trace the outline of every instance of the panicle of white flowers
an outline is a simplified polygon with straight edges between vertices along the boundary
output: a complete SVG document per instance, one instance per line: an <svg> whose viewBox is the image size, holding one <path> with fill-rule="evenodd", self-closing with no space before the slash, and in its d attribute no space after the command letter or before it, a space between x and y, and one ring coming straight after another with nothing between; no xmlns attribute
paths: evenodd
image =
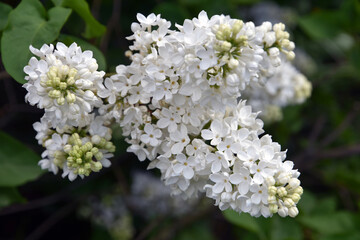
<svg viewBox="0 0 360 240"><path fill-rule="evenodd" d="M222 210L229 208L239 212L247 212L254 216L270 216L274 213L284 216L296 216L298 212L296 206L302 192L298 178L299 172L293 169L293 163L285 160L287 156L278 143L272 141L271 136L263 134L263 122L257 117L259 113L252 110L251 103L256 100L262 108L254 110L264 110L263 100L276 107L281 107L290 102L300 103L310 95L311 84L295 70L285 67L294 56L294 43L290 41L284 25L266 22L259 26L223 15L215 15L209 19L203 10L197 18L184 20L183 25L176 25L177 30L170 30L171 23L158 15L152 14L146 17L141 14L137 15L138 22L131 25L133 34L127 38L133 42L126 54L132 60L129 66L118 65L115 75L102 80L103 72L98 72L96 62L87 51L83 52L74 44L68 48L58 42L56 51L52 46L45 45L39 50L32 48L32 52L41 59L32 58L25 70L28 82L24 86L29 92L25 98L32 104L45 109L45 114L41 122L34 125L39 143L47 148L39 165L56 173L59 168L63 169L63 176L68 176L70 180L88 175L110 165L109 158L115 149L111 141L111 131L106 126L112 123L119 124L129 146L128 151L136 154L140 161L150 160L149 168L160 169L162 181L171 188L171 194L189 198L197 196L199 192L206 192L206 196L215 200L215 204ZM94 107L98 108L98 117L91 113Z"/></svg>
<svg viewBox="0 0 360 240"><path fill-rule="evenodd" d="M221 210L231 208L239 212L248 212L254 216L269 216L276 212L283 216L287 215L295 216L296 202L292 206L283 204L287 198L275 195L279 209L288 208L288 212L270 211L268 188L272 186L287 186L287 181L277 182L270 185L266 179L277 179L284 175L297 180L299 173L288 166L285 156L285 152L281 152L279 143L272 142L270 135L260 136L263 132L263 123L246 103L239 100L251 85L265 83L276 71L293 49L293 43L289 42L289 37L281 25L273 25L266 23L257 27L251 22L244 23L240 20L232 19L228 16L218 15L209 18L203 10L198 17L191 20L185 20L183 25L176 25L178 31L170 30L170 23L158 15L152 14L147 17L137 14L138 23L131 24L134 34L127 38L134 41L126 54L132 61L129 66L117 66L116 74L105 80L105 87L98 95L108 100L98 111L110 122L115 120L122 128L126 141L130 144L128 151L136 154L140 161L150 160L149 168L159 168L163 182L170 187L172 194L190 198L206 191L207 196L214 199Z"/></svg>
<svg viewBox="0 0 360 240"><path fill-rule="evenodd" d="M103 81L104 72L98 70L98 65L91 51L82 52L75 42L68 47L59 41L54 49L54 45L44 45L39 49L30 46L30 51L37 57L32 57L23 71L28 75L24 78L28 81L24 85L28 92L25 98L30 104L45 110L45 113L41 120L33 125L37 133L36 138L39 144L46 148L42 155L42 160L38 162L42 169L47 169L55 174L62 168L62 177L68 177L72 182L78 175L82 178L93 172L97 172L104 167L110 167L109 158L113 156L115 148L111 141L111 130L106 125L103 118L92 113L93 109L102 106L103 102L98 93L104 90Z"/></svg>

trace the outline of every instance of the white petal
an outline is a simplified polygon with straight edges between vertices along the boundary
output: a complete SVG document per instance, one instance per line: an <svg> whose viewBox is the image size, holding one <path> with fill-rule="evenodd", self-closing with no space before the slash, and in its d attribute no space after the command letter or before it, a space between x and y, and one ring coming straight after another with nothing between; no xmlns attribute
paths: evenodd
<svg viewBox="0 0 360 240"><path fill-rule="evenodd" d="M232 174L229 178L230 182L233 184L239 184L243 178L242 178L241 174L235 173L236 174Z"/></svg>
<svg viewBox="0 0 360 240"><path fill-rule="evenodd" d="M185 167L183 171L183 174L186 179L191 179L194 175L194 170L190 167Z"/></svg>
<svg viewBox="0 0 360 240"><path fill-rule="evenodd" d="M212 172L215 173L219 172L221 169L221 164L220 162L215 160L212 164L211 169Z"/></svg>
<svg viewBox="0 0 360 240"><path fill-rule="evenodd" d="M212 191L215 193L220 193L222 192L224 188L224 183L222 182L218 182L220 183L217 183L213 186Z"/></svg>

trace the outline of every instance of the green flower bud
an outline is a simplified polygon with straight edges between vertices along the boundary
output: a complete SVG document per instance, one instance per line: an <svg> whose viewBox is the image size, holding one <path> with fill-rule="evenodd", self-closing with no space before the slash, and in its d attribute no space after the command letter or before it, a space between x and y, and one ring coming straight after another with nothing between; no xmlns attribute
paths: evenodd
<svg viewBox="0 0 360 240"><path fill-rule="evenodd" d="M91 150L91 151L94 155L98 153L99 151L99 149L95 147L94 146Z"/></svg>
<svg viewBox="0 0 360 240"><path fill-rule="evenodd" d="M277 192L277 188L274 186L270 186L268 189L268 194L271 195L275 195Z"/></svg>
<svg viewBox="0 0 360 240"><path fill-rule="evenodd" d="M95 158L99 161L103 158L103 156L102 152L98 151L100 152L96 152L98 153L94 154Z"/></svg>
<svg viewBox="0 0 360 240"><path fill-rule="evenodd" d="M79 174L84 175L86 172L87 171L83 168L79 168L78 171Z"/></svg>
<svg viewBox="0 0 360 240"><path fill-rule="evenodd" d="M56 100L59 105L63 105L65 102L65 98L64 97L60 97L56 99Z"/></svg>
<svg viewBox="0 0 360 240"><path fill-rule="evenodd" d="M278 211L278 205L274 204L270 204L269 207L270 212L273 213L277 213Z"/></svg>
<svg viewBox="0 0 360 240"><path fill-rule="evenodd" d="M243 26L243 21L240 20L236 20L235 23L234 23L232 28L233 36L236 36L237 33L239 33Z"/></svg>
<svg viewBox="0 0 360 240"><path fill-rule="evenodd" d="M92 170L96 172L100 171L102 168L102 164L99 162L94 162Z"/></svg>
<svg viewBox="0 0 360 240"><path fill-rule="evenodd" d="M75 84L75 80L74 77L71 77L67 78L67 84L71 86L71 85Z"/></svg>
<svg viewBox="0 0 360 240"><path fill-rule="evenodd" d="M101 137L99 135L95 135L91 137L91 140L93 144L95 144L99 145L101 140Z"/></svg>
<svg viewBox="0 0 360 240"><path fill-rule="evenodd" d="M65 90L67 88L67 84L64 82L60 82L59 87L61 90Z"/></svg>
<svg viewBox="0 0 360 240"><path fill-rule="evenodd" d="M78 71L74 68L71 68L69 71L68 75L70 79L71 77L74 78L76 76L77 72Z"/></svg>
<svg viewBox="0 0 360 240"><path fill-rule="evenodd" d="M85 157L87 160L91 160L93 156L93 153L91 152L86 152Z"/></svg>
<svg viewBox="0 0 360 240"><path fill-rule="evenodd" d="M290 196L292 200L296 203L298 203L301 198L301 197L298 193L294 193Z"/></svg>
<svg viewBox="0 0 360 240"><path fill-rule="evenodd" d="M295 205L294 201L290 198L285 198L284 203L285 206L289 208Z"/></svg>
<svg viewBox="0 0 360 240"><path fill-rule="evenodd" d="M281 197L285 197L287 195L287 191L286 191L285 187L281 187L277 189L277 194Z"/></svg>

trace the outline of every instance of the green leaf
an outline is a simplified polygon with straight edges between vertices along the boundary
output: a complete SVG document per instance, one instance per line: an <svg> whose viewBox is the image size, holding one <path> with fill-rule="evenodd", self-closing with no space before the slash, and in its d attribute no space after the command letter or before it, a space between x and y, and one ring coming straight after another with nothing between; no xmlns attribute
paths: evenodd
<svg viewBox="0 0 360 240"><path fill-rule="evenodd" d="M0 187L6 187L17 186L25 183L25 182L33 180L40 176L43 172L37 164L41 158L31 150L21 143L12 137L0 131Z"/></svg>
<svg viewBox="0 0 360 240"><path fill-rule="evenodd" d="M106 27L100 23L95 19L91 13L88 3L84 0L64 0L62 4L62 6L71 8L72 9L85 21L86 25L85 31L83 34L84 37L88 39L102 36L106 31Z"/></svg>
<svg viewBox="0 0 360 240"><path fill-rule="evenodd" d="M44 44L53 42L57 38L62 27L68 18L71 12L70 9L59 7L53 7L47 14L41 3L37 0L23 0L9 15L9 22L7 27L3 33L1 44L2 58L6 71L17 81L20 83L25 83L23 68L28 62L31 56L29 49L29 46L40 47Z"/></svg>
<svg viewBox="0 0 360 240"><path fill-rule="evenodd" d="M0 1L0 31L3 31L7 24L8 20L8 16L10 12L12 9L12 7L4 3L1 3Z"/></svg>
<svg viewBox="0 0 360 240"><path fill-rule="evenodd" d="M249 231L259 234L263 234L261 229L255 218L246 213L242 213L240 214L232 210L225 210L223 213L224 217L231 223L235 225L243 228Z"/></svg>
<svg viewBox="0 0 360 240"><path fill-rule="evenodd" d="M341 211L336 211L338 212L320 214L314 215L299 216L297 219L299 222L307 227L316 231L322 234L339 234L348 232L354 229L354 225L353 216L349 212Z"/></svg>
<svg viewBox="0 0 360 240"><path fill-rule="evenodd" d="M0 208L2 208L14 203L21 203L25 202L25 200L20 194L16 188L12 187L0 187Z"/></svg>
<svg viewBox="0 0 360 240"><path fill-rule="evenodd" d="M271 234L271 239L274 240L299 240L303 239L303 233L300 226L295 220L296 219L286 218L281 218L278 216L273 216L272 219L273 225L272 223Z"/></svg>
<svg viewBox="0 0 360 240"><path fill-rule="evenodd" d="M82 39L78 38L74 36L64 34L60 34L58 40L69 46L71 44L74 42L75 42L80 46L83 51L86 50L91 50L93 53L95 59L96 59L99 66L99 70L106 70L106 61L104 56L100 50L95 46Z"/></svg>
<svg viewBox="0 0 360 240"><path fill-rule="evenodd" d="M314 39L322 39L334 37L342 31L342 24L341 19L344 19L343 13L339 11L323 11L319 12L315 12L310 15L301 17L299 20L299 25L308 35Z"/></svg>

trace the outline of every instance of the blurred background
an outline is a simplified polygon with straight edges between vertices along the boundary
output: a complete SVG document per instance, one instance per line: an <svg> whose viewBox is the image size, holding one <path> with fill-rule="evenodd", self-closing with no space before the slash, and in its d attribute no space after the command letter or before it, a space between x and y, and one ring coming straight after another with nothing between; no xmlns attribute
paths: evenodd
<svg viewBox="0 0 360 240"><path fill-rule="evenodd" d="M300 180L305 191L299 205L300 214L294 219L275 216L271 219L253 218L246 214L239 214L229 211L223 213L208 200L203 198L187 201L169 196L169 190L160 181L158 172L146 170L148 162L139 162L134 155L126 153L126 144L122 141L120 129L114 129L114 141L117 146L117 152L111 167L82 180L71 182L58 176L40 171L37 163L43 150L37 143L32 125L41 118L43 111L24 103L25 91L20 84L13 80L0 64L0 239L90 239L94 240L119 239L226 239L295 240L305 239L344 240L360 239L360 9L360 0L287 1L231 0L135 0L87 0L92 15L107 28L100 36L82 34L86 22L74 12L61 30L60 41L71 43L75 39L81 46L85 45L92 49L95 45L100 67L114 73L116 65L129 63L124 54L129 44L125 37L131 35L130 27L138 12L146 15L155 12L173 23L183 23L184 19L196 17L201 10L207 11L208 15L224 14L260 25L263 21L284 22L296 46L295 66L313 83L313 95L303 105L285 107L282 121L266 125L265 130L288 151L288 159L293 161L301 173ZM0 2L0 36L6 25L7 16L11 9L17 7L20 1L9 0ZM43 0L42 4L48 9L57 1Z"/></svg>

